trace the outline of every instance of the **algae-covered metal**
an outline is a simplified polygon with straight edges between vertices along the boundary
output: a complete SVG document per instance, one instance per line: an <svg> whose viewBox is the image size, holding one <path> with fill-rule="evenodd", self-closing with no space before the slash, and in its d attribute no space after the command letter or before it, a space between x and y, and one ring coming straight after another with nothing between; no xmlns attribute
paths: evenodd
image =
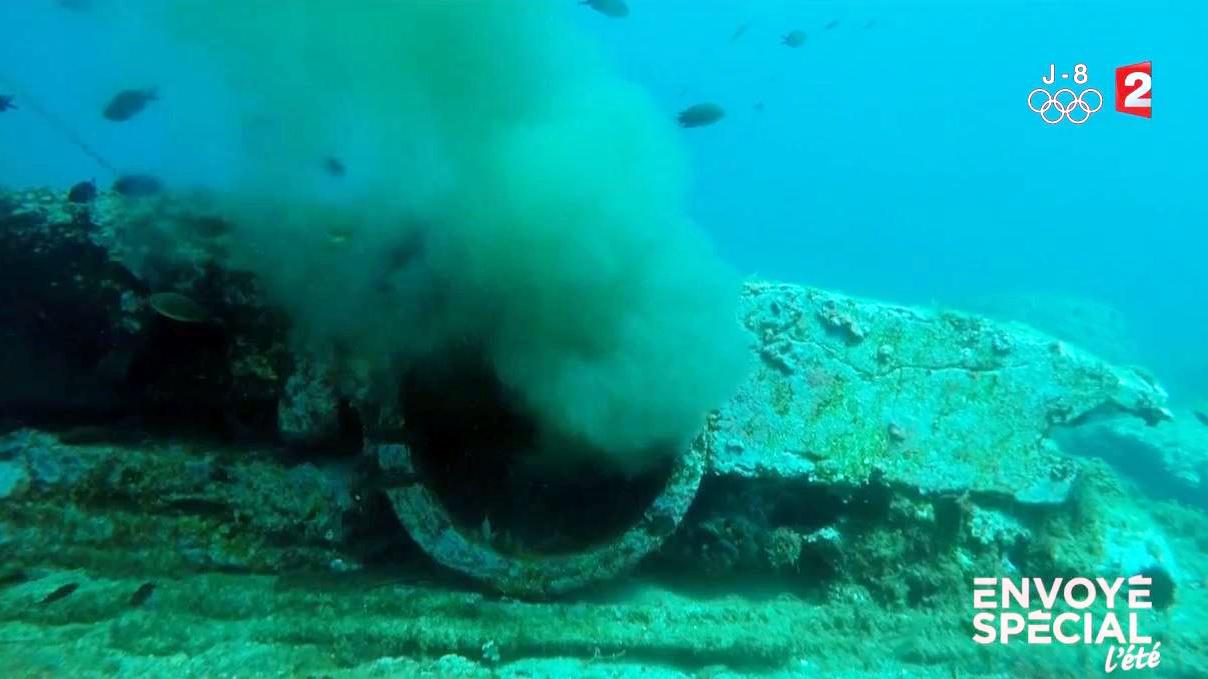
<svg viewBox="0 0 1208 679"><path fill-rule="evenodd" d="M399 517L414 540L438 562L512 594L549 595L615 576L657 547L664 535L648 530L656 518L673 530L693 499L706 455L708 475L751 480L780 479L843 487L862 486L874 481L922 494L969 492L1006 497L1019 504L1060 504L1068 497L1079 468L1048 440L1054 428L1099 413L1126 413L1151 423L1169 417L1164 390L1138 369L1116 367L1027 327L996 324L976 316L949 311L932 311L852 298L831 291L756 281L743 288L741 322L750 334L757 362L736 395L709 416L704 432L682 458L665 491L638 526L606 545L575 556L516 559L501 554L459 528L419 477L388 494ZM405 446L373 446L378 459L413 468Z"/></svg>
<svg viewBox="0 0 1208 679"><path fill-rule="evenodd" d="M944 497L971 523L1014 525L1036 504L1058 513L1086 466L1054 445L1058 433L1111 421L1131 423L1130 439L1151 441L1138 450L1196 491L1203 468L1201 447L1163 444L1166 393L1141 369L1116 366L1026 326L991 322L975 315L888 304L790 284L751 282L742 289L739 322L750 336L751 370L734 395L706 418L702 431L669 474L661 493L633 524L578 553L518 558L501 552L455 521L396 435L406 427L396 408L324 380L331 371L288 348L281 321L246 275L223 270L211 256L234 227L208 217L204 205L165 197L132 203L105 191L87 208L71 204L61 192L29 191L0 195L0 248L22 267L8 272L10 311L54 323L9 324L8 409L29 414L44 393L72 387L71 407L93 413L120 407L220 416L232 434L274 435L317 458L305 466L273 450L86 441L70 429L52 437L13 419L0 443L0 528L7 550L25 560L68 564L131 533L172 537L156 558L165 564L188 563L257 570L322 566L342 573L376 557L384 537L357 533L363 525L374 525L380 489L416 544L438 562L508 593L547 596L615 577L660 548L680 567L750 563L744 552L775 551L768 563L796 567L810 546L848 558L866 558L874 542L857 543L841 512L781 521L768 508L787 497L850 497L874 486L885 487L919 521L933 521ZM122 244L131 231L174 234L171 262L184 262L158 273L225 321L210 334L154 321L137 253ZM350 404L372 440L359 464L323 452L339 432L342 403ZM58 383L26 374L40 365L75 365ZM89 535L86 542L40 540L36 525L54 525L62 535ZM106 375L128 365L119 400ZM106 338L90 345L64 341L81 337ZM709 507L684 521L693 502ZM96 538L85 526L105 526Z"/></svg>
<svg viewBox="0 0 1208 679"><path fill-rule="evenodd" d="M635 525L612 540L575 554L519 557L501 553L456 523L440 500L415 472L411 451L404 444L369 444L368 451L389 472L404 482L386 491L395 512L413 540L438 563L485 582L505 593L532 596L554 595L612 578L628 570L661 545L683 518L696 495L705 467L704 449L695 445L677 459L664 488Z"/></svg>
<svg viewBox="0 0 1208 679"><path fill-rule="evenodd" d="M1096 413L1124 412L1153 423L1169 417L1164 389L1139 369L1114 367L1085 352L1022 325L997 324L972 314L929 310L858 299L833 292L784 284L753 282L744 287L741 321L750 334L760 362L736 396L710 417L706 434L711 449L711 473L744 477L811 477L827 483L864 484L874 477L927 492L970 491L1006 495L1025 501L1060 501L1068 490L1073 468L1047 441L1053 429Z"/></svg>

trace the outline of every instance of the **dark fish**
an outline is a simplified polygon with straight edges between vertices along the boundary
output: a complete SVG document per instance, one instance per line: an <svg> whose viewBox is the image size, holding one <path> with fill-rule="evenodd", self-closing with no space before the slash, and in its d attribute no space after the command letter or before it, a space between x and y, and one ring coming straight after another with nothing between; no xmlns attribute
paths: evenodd
<svg viewBox="0 0 1208 679"><path fill-rule="evenodd" d="M63 599L69 596L78 589L79 584L72 582L59 587L43 598L39 604L46 605Z"/></svg>
<svg viewBox="0 0 1208 679"><path fill-rule="evenodd" d="M328 242L331 246L343 246L350 242L356 233L355 229L345 226L332 226L327 229Z"/></svg>
<svg viewBox="0 0 1208 679"><path fill-rule="evenodd" d="M69 191L67 198L69 202L79 204L92 202L97 196L97 188L94 179L87 181L82 181L72 186Z"/></svg>
<svg viewBox="0 0 1208 679"><path fill-rule="evenodd" d="M157 99L157 93L156 88L149 88L144 90L124 90L115 95L103 111L103 117L112 121L120 122L128 120L142 111L148 103Z"/></svg>
<svg viewBox="0 0 1208 679"><path fill-rule="evenodd" d="M825 25L824 30L831 30L839 26L840 21L836 20L832 20Z"/></svg>
<svg viewBox="0 0 1208 679"><path fill-rule="evenodd" d="M725 113L721 107L712 103L700 103L687 108L680 112L678 116L678 121L681 126L686 128L706 126L715 123L724 117Z"/></svg>
<svg viewBox="0 0 1208 679"><path fill-rule="evenodd" d="M585 5L595 10L600 13L613 18L623 18L629 16L629 9L624 0L582 0L580 4Z"/></svg>
<svg viewBox="0 0 1208 679"><path fill-rule="evenodd" d="M743 23L737 27L731 37L731 42L737 41L741 37L749 30L750 24L748 23Z"/></svg>
<svg viewBox="0 0 1208 679"><path fill-rule="evenodd" d="M139 607L149 599L154 591L156 586L154 582L146 582L141 585L132 595L129 602L131 607Z"/></svg>
<svg viewBox="0 0 1208 679"><path fill-rule="evenodd" d="M29 573L20 568L9 571L0 571L0 587L9 586L26 582L31 579Z"/></svg>
<svg viewBox="0 0 1208 679"><path fill-rule="evenodd" d="M386 251L387 267L390 272L398 271L408 266L423 253L427 244L427 233L421 229L415 229L400 243Z"/></svg>
<svg viewBox="0 0 1208 679"><path fill-rule="evenodd" d="M765 106L763 101L758 101L753 104L753 110L760 112L764 111Z"/></svg>
<svg viewBox="0 0 1208 679"><path fill-rule="evenodd" d="M1193 411L1193 413L1198 420L1206 426L1208 426L1208 416L1205 412L1199 411Z"/></svg>
<svg viewBox="0 0 1208 679"><path fill-rule="evenodd" d="M142 174L129 174L120 176L113 184L113 191L127 197L145 197L163 192L163 184L153 176Z"/></svg>
<svg viewBox="0 0 1208 679"><path fill-rule="evenodd" d="M343 177L346 172L346 167L341 161L333 156L329 156L323 159L323 168L328 174L334 177Z"/></svg>
<svg viewBox="0 0 1208 679"><path fill-rule="evenodd" d="M162 292L150 295L148 299L149 304L154 311L165 317L176 321L188 323L203 323L210 319L210 314L205 308L186 296L173 292Z"/></svg>
<svg viewBox="0 0 1208 679"><path fill-rule="evenodd" d="M17 107L12 104L14 97L11 95L0 95L0 112L11 109L16 111Z"/></svg>
<svg viewBox="0 0 1208 679"><path fill-rule="evenodd" d="M373 287L377 292L384 293L392 292L394 288L393 277L413 264L425 251L427 240L427 232L422 228L414 228L406 239L386 250L383 269Z"/></svg>
<svg viewBox="0 0 1208 679"><path fill-rule="evenodd" d="M804 31L800 30L793 30L782 37L782 44L791 48L797 48L803 45L806 39L806 35Z"/></svg>
<svg viewBox="0 0 1208 679"><path fill-rule="evenodd" d="M867 29L871 28L877 25L877 23L876 19L870 19L864 24L864 28Z"/></svg>

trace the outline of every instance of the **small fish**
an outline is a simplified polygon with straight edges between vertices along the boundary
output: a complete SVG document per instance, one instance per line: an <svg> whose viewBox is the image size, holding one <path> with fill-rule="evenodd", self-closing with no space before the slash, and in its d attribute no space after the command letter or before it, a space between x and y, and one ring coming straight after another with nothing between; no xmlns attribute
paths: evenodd
<svg viewBox="0 0 1208 679"><path fill-rule="evenodd" d="M323 168L328 174L334 177L343 177L346 172L346 167L341 161L333 156L328 156L323 159Z"/></svg>
<svg viewBox="0 0 1208 679"><path fill-rule="evenodd" d="M129 602L130 606L136 608L141 606L150 598L156 587L155 583L151 582L144 582L132 595Z"/></svg>
<svg viewBox="0 0 1208 679"><path fill-rule="evenodd" d="M623 18L629 16L629 9L624 0L582 0L580 4L585 5L606 16L613 18Z"/></svg>
<svg viewBox="0 0 1208 679"><path fill-rule="evenodd" d="M9 586L26 582L31 579L29 573L20 568L9 571L0 571L0 587Z"/></svg>
<svg viewBox="0 0 1208 679"><path fill-rule="evenodd" d="M877 19L869 19L864 25L864 29L870 29L877 25Z"/></svg>
<svg viewBox="0 0 1208 679"><path fill-rule="evenodd" d="M73 11L83 11L91 9L91 0L57 0L58 7Z"/></svg>
<svg viewBox="0 0 1208 679"><path fill-rule="evenodd" d="M1198 420L1206 426L1208 426L1208 414L1202 411L1193 411L1193 413Z"/></svg>
<svg viewBox="0 0 1208 679"><path fill-rule="evenodd" d="M144 174L130 174L120 176L113 184L113 191L127 197L145 197L163 192L163 185L157 178Z"/></svg>
<svg viewBox="0 0 1208 679"><path fill-rule="evenodd" d="M837 20L833 20L824 25L824 30L831 30L839 26L840 22Z"/></svg>
<svg viewBox="0 0 1208 679"><path fill-rule="evenodd" d="M17 106L13 105L14 96L10 95L0 95L0 112L7 110L17 110Z"/></svg>
<svg viewBox="0 0 1208 679"><path fill-rule="evenodd" d="M890 422L887 427L887 434L891 441L900 442L907 440L907 433L900 425Z"/></svg>
<svg viewBox="0 0 1208 679"><path fill-rule="evenodd" d="M426 231L422 228L414 228L403 240L386 250L386 265L389 271L394 272L401 270L415 261L425 250L428 240Z"/></svg>
<svg viewBox="0 0 1208 679"><path fill-rule="evenodd" d="M806 35L804 31L800 30L794 30L782 36L782 44L791 48L797 48L803 45L806 39Z"/></svg>
<svg viewBox="0 0 1208 679"><path fill-rule="evenodd" d="M392 291L394 285L392 278L398 273L404 270L423 254L427 240L427 232L421 228L414 228L404 240L386 250L382 268L373 288L380 293L388 293Z"/></svg>
<svg viewBox="0 0 1208 679"><path fill-rule="evenodd" d="M173 292L162 292L150 295L148 299L149 304L154 311L160 315L175 321L187 323L203 323L210 319L210 313L199 304L186 296Z"/></svg>
<svg viewBox="0 0 1208 679"><path fill-rule="evenodd" d="M748 23L743 23L736 28L731 37L730 40L732 42L736 41L744 35L749 30L750 24Z"/></svg>
<svg viewBox="0 0 1208 679"><path fill-rule="evenodd" d="M327 229L328 244L334 246L341 246L345 245L351 241L355 234L355 229L345 226L332 226Z"/></svg>
<svg viewBox="0 0 1208 679"><path fill-rule="evenodd" d="M103 117L111 121L120 122L128 120L143 111L149 102L157 100L157 91L155 87L142 90L123 90L113 97L103 111Z"/></svg>
<svg viewBox="0 0 1208 679"><path fill-rule="evenodd" d="M97 188L94 180L88 180L79 182L70 188L67 198L69 202L78 204L89 203L93 201L97 196Z"/></svg>
<svg viewBox="0 0 1208 679"><path fill-rule="evenodd" d="M715 123L724 117L725 112L719 105L712 103L701 103L689 107L680 112L677 119L680 125L686 128L706 126Z"/></svg>
<svg viewBox="0 0 1208 679"><path fill-rule="evenodd" d="M41 600L40 605L46 605L64 599L74 593L78 588L80 584L72 582L61 586L47 595Z"/></svg>
<svg viewBox="0 0 1208 679"><path fill-rule="evenodd" d="M765 107L764 101L758 101L753 104L752 108L757 112L763 112Z"/></svg>

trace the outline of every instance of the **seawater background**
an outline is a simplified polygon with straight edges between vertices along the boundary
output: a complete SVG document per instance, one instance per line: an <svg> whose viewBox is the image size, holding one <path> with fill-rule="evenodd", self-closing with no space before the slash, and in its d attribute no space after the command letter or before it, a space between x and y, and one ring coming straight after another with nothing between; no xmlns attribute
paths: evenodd
<svg viewBox="0 0 1208 679"><path fill-rule="evenodd" d="M692 103L715 100L729 111L721 124L681 134L692 154L695 188L691 210L727 259L746 272L900 301L958 306L979 296L1010 292L1055 292L1099 300L1126 312L1141 347L1135 360L1153 368L1178 397L1202 397L1208 390L1208 246L1206 201L1208 134L1205 130L1208 8L1197 2L990 3L630 0L631 17L615 21L568 1L566 11L602 42L622 73L647 87L670 115ZM67 12L50 0L0 3L0 91L16 90L22 110L0 116L0 185L66 185L105 173L27 108L36 100L119 166L159 174L171 183L222 185L240 156L240 130L231 123L234 105L207 56L171 45L150 26L137 3L95 0L93 11ZM1086 126L1044 126L1023 102L1052 62L1061 74L1087 63L1091 82L1109 100ZM1112 111L1115 66L1153 60L1155 117L1146 121ZM106 100L118 89L158 85L163 99L133 122L114 126L98 116ZM352 130L342 156L351 169L371 139ZM794 28L808 32L807 45L795 51L779 45L781 35ZM340 105L315 92L316 106ZM730 38L742 23L750 27L737 41Z"/></svg>

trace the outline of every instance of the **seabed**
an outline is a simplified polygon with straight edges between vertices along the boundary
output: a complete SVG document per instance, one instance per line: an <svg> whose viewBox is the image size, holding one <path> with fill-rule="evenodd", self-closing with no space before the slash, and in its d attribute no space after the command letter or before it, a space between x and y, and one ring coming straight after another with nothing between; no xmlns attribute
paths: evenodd
<svg viewBox="0 0 1208 679"><path fill-rule="evenodd" d="M1107 646L978 645L972 641L974 577L1151 577L1153 609L1139 613L1139 626L1163 646L1159 677L1208 677L1208 492L1208 428L1186 404L1171 404L1157 379L1143 369L1104 361L1068 337L960 311L916 308L785 283L749 281L741 291L739 322L750 338L753 369L734 397L711 413L688 454L697 466L664 504L659 484L608 479L592 491L620 492L607 536L583 526L592 514L551 493L528 522L515 518L531 499L500 483L495 497L469 498L434 473L429 452L412 445L404 465L382 452L409 445L401 420L326 383L314 357L290 354L282 324L246 277L197 264L215 255L217 230L183 197L131 201L105 193L86 211L50 191L25 189L0 196L0 261L21 263L5 271L4 414L0 436L0 676L7 677L992 677L1088 677L1102 673ZM215 324L155 309L152 289L129 265L122 233L134 229L162 229L187 260L170 289L225 322ZM592 565L565 559L516 543L556 515L568 517L560 550L647 548L633 560ZM142 418L115 413L97 369L124 355ZM181 427L180 413L242 433L269 424L307 450ZM511 510L510 519L487 523L473 513L478 501ZM391 504L406 487L431 489L425 506ZM78 396L70 413L48 413L45 404L67 390ZM457 471L474 488L492 487L472 465ZM65 337L105 338L103 346L55 344ZM94 357L85 370L66 360L82 350ZM437 531L407 529L437 519Z"/></svg>

